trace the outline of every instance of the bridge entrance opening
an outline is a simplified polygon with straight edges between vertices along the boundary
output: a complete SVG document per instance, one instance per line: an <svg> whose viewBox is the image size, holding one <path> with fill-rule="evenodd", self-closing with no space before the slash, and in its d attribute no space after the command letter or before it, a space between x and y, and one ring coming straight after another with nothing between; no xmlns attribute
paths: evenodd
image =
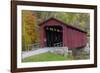
<svg viewBox="0 0 100 73"><path fill-rule="evenodd" d="M46 44L45 42L46 47L62 47L63 45L63 34L62 27L58 26L47 26L49 27L45 27L45 32L46 40Z"/></svg>

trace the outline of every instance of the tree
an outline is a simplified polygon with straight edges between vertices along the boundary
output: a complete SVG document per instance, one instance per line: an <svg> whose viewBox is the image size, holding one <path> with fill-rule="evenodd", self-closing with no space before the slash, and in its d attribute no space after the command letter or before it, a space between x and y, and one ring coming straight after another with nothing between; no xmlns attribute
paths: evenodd
<svg viewBox="0 0 100 73"><path fill-rule="evenodd" d="M37 29L38 25L37 27L36 20L35 13L31 12L33 11L28 11L24 10L22 12L22 46L23 50L26 50L28 45L30 44L34 44L34 43L38 42L38 38Z"/></svg>

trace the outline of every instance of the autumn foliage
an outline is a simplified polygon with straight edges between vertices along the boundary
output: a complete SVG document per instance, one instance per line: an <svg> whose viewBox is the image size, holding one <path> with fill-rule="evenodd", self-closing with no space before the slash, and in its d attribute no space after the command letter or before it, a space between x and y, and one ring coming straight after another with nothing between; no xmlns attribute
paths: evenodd
<svg viewBox="0 0 100 73"><path fill-rule="evenodd" d="M33 44L37 42L38 42L38 35L37 31L36 18L34 13L30 11L23 11L22 14L22 45L24 46L22 46L25 50L25 48L28 49L26 48L29 44Z"/></svg>
<svg viewBox="0 0 100 73"><path fill-rule="evenodd" d="M48 11L38 11L26 10L22 10L22 48L23 50L27 50L27 47L30 43L31 45L34 44L39 43L39 32L40 32L39 28L39 24L44 21L48 20L50 18L55 18L65 23L80 29L86 31L88 34L89 36L90 22L90 15L87 13L79 13L65 12L54 12L50 11L52 12Z"/></svg>

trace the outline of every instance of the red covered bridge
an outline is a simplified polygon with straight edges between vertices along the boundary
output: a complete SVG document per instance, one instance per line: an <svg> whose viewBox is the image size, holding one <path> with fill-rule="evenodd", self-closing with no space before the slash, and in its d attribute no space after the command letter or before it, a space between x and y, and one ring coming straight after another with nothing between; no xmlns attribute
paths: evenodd
<svg viewBox="0 0 100 73"><path fill-rule="evenodd" d="M77 48L86 46L87 40L86 32L74 27L64 23L54 18L51 18L41 23L40 24L40 46L43 47L64 47L73 48Z"/></svg>

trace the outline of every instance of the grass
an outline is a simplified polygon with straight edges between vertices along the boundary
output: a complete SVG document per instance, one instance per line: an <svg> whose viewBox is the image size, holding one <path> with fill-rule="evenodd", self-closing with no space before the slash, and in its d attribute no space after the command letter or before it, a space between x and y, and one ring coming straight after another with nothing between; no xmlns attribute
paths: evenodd
<svg viewBox="0 0 100 73"><path fill-rule="evenodd" d="M48 52L46 53L44 53L32 56L26 58L21 61L24 62L39 62L43 61L41 62L46 61L59 61L68 60L72 60L74 58L70 55L68 55L64 56L52 53Z"/></svg>

